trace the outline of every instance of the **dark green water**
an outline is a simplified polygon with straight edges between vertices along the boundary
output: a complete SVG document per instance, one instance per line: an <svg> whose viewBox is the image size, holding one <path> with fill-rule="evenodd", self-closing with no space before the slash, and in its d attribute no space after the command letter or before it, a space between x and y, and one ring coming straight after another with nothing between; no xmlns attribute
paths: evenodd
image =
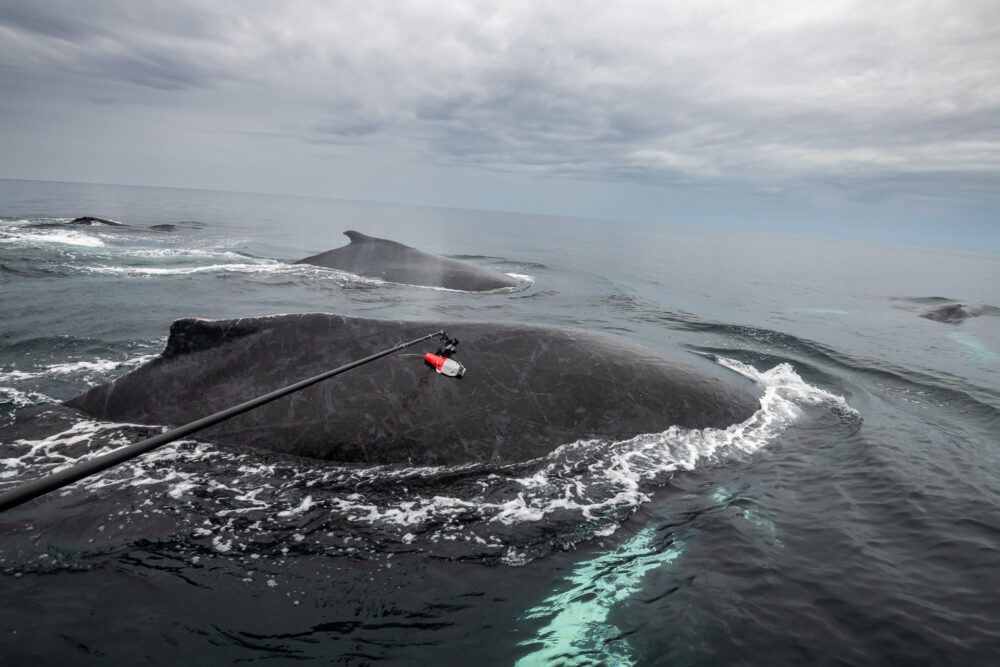
<svg viewBox="0 0 1000 667"><path fill-rule="evenodd" d="M133 368L161 351L172 319L189 316L216 318L319 311L369 317L541 323L617 333L655 348L703 354L756 380L766 392L762 408L751 420L724 431L669 431L622 442L570 442L547 458L501 470L351 468L187 441L0 516L0 654L5 664L139 662L211 664L240 661L466 664L580 664L995 663L1000 655L995 599L1000 583L1000 317L1000 260L997 256L702 229L213 192L0 181L0 414L6 423L17 411L67 399ZM475 294L382 283L287 262L345 243L349 228L527 277L524 289L495 294ZM0 490L142 435L141 428L81 420L50 425L49 437L22 441L0 426ZM948 324L920 316L956 302L969 317ZM65 225L80 214L119 220L128 227Z"/></svg>

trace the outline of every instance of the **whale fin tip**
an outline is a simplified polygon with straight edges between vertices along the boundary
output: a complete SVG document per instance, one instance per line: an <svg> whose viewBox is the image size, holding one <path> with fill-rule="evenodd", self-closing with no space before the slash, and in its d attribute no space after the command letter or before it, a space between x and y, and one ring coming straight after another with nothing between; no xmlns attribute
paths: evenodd
<svg viewBox="0 0 1000 667"><path fill-rule="evenodd" d="M361 242L371 240L372 237L370 237L362 233L352 230L344 231L344 235L348 237L352 243L357 242Z"/></svg>

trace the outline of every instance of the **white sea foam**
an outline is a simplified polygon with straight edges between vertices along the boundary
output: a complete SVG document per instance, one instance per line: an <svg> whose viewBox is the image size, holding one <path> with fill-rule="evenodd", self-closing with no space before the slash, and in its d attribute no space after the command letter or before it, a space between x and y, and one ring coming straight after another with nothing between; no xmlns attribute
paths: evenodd
<svg viewBox="0 0 1000 667"><path fill-rule="evenodd" d="M243 273L251 273L267 271L271 268L267 265L241 263L231 264L214 264L199 266L169 267L111 266L94 266L80 267L83 271L94 274L128 276L164 276L187 275L201 273L216 273L220 272Z"/></svg>
<svg viewBox="0 0 1000 667"><path fill-rule="evenodd" d="M18 474L21 469L37 466L42 460L49 469L44 472L56 472L77 463L77 459L67 453L67 449L77 445L91 442L100 432L119 428L119 425L103 423L87 420L81 420L71 426L65 431L37 440L16 440L11 444L15 446L27 447L27 450L18 457L0 459L0 465L5 468L0 477L9 478ZM116 447L112 446L105 451L111 451Z"/></svg>
<svg viewBox="0 0 1000 667"><path fill-rule="evenodd" d="M111 372L120 368L132 368L140 365L154 358L157 354L143 354L128 359L118 360L97 359L92 361L77 361L46 365L30 370L12 369L0 370L0 383L15 382L55 376L76 375L81 375L87 379Z"/></svg>
<svg viewBox="0 0 1000 667"><path fill-rule="evenodd" d="M289 517L302 514L311 508L314 504L311 495L307 495L297 507L280 512L278 515L282 517Z"/></svg>
<svg viewBox="0 0 1000 667"><path fill-rule="evenodd" d="M104 247L105 243L100 239L94 236L80 232L63 230L47 232L42 232L35 230L31 232L16 230L7 230L4 236L0 237L0 242L15 243L25 243L34 244L39 243L68 245L84 247Z"/></svg>
<svg viewBox="0 0 1000 667"><path fill-rule="evenodd" d="M507 273L505 275L515 278L519 284L507 287L503 287L491 290L486 290L476 293L483 294L502 294L521 291L526 289L536 282L533 277L525 274ZM437 286L409 285L408 286L447 292L468 293L470 290L462 290Z"/></svg>
<svg viewBox="0 0 1000 667"><path fill-rule="evenodd" d="M505 274L511 277L528 285L535 283L535 278L529 275L525 274L521 274L510 272L508 272Z"/></svg>
<svg viewBox="0 0 1000 667"><path fill-rule="evenodd" d="M86 372L107 372L116 369L122 362L107 360L98 360L94 361L81 361L50 365L44 369L41 374L48 375L62 375ZM151 355L146 355L141 359L146 359Z"/></svg>
<svg viewBox="0 0 1000 667"><path fill-rule="evenodd" d="M13 369L5 372L0 372L0 382L5 382L23 380L38 377L42 374L38 373L35 373Z"/></svg>
<svg viewBox="0 0 1000 667"><path fill-rule="evenodd" d="M365 285L384 285L386 281L364 277L341 271L295 264L290 264L271 259L253 259L234 253L215 253L207 252L202 255L192 254L193 258L222 260L207 264L188 263L172 266L157 266L101 264L78 266L77 270L89 274L134 277L180 276L185 275L219 273L236 273L269 275L308 279L310 281L333 281L342 285L356 284ZM177 259L180 255L174 255L172 259Z"/></svg>
<svg viewBox="0 0 1000 667"><path fill-rule="evenodd" d="M175 260L188 258L226 260L245 263L249 260L256 260L268 264L274 264L276 260L261 258L254 258L237 252L216 250L207 250L195 248L144 248L140 249L128 249L115 253L119 256L127 257Z"/></svg>
<svg viewBox="0 0 1000 667"><path fill-rule="evenodd" d="M55 402L53 399L39 392L22 390L14 387L4 386L0 386L0 404L7 404L19 409L42 403L48 403Z"/></svg>

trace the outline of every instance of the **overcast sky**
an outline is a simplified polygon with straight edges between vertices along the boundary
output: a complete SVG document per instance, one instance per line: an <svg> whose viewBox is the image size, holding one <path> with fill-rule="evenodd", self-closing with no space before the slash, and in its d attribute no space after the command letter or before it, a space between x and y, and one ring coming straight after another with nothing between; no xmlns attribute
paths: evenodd
<svg viewBox="0 0 1000 667"><path fill-rule="evenodd" d="M0 0L0 177L222 189L721 226L1000 250L1000 3L996 0L908 1L556 2L387 2L184 0Z"/></svg>

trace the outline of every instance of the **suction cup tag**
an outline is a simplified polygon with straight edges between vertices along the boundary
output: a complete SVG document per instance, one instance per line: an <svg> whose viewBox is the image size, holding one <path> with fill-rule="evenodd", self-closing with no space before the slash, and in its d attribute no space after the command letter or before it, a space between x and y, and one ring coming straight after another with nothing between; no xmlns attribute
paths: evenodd
<svg viewBox="0 0 1000 667"><path fill-rule="evenodd" d="M459 378L465 374L466 370L460 363L452 359L442 356L430 353L424 355L425 360L432 365L439 374Z"/></svg>

